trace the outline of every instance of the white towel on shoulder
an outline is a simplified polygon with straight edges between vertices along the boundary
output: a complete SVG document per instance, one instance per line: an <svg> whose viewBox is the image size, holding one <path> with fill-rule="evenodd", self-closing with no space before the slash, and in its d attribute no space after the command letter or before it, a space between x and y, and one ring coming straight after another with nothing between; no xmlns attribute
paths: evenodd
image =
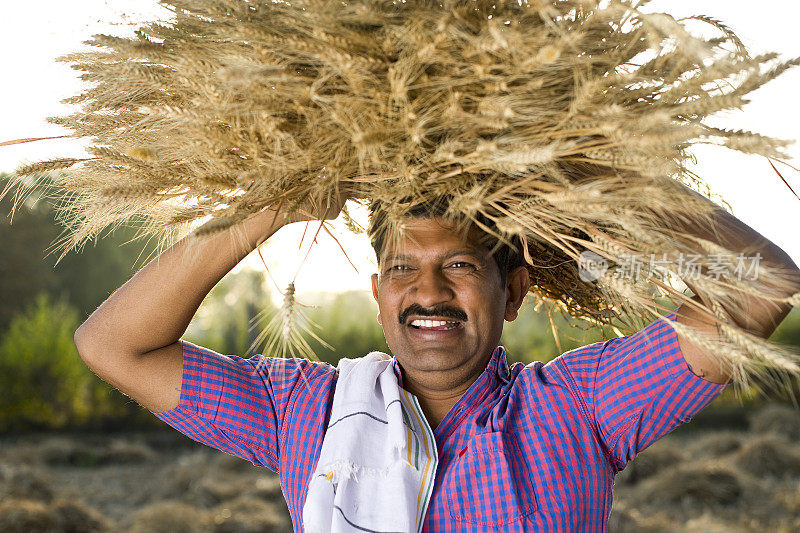
<svg viewBox="0 0 800 533"><path fill-rule="evenodd" d="M399 386L389 355L379 352L373 352L362 358L340 360L330 419L322 444L319 461L311 479L303 511L303 525L307 533L377 532L382 533L412 533L421 531L432 489L438 460L435 441L416 398Z"/></svg>

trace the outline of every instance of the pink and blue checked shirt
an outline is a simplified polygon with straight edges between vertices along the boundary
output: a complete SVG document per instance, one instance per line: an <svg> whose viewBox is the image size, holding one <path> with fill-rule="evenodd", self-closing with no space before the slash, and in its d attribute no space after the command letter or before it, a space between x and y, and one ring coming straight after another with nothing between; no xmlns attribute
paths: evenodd
<svg viewBox="0 0 800 533"><path fill-rule="evenodd" d="M496 348L486 369L433 431L440 459L423 531L434 532L540 531L605 532L612 501L613 476L640 451L691 418L728 386L709 382L693 374L682 356L675 331L659 318L635 334L570 350L547 364L508 365L503 347ZM309 480L317 463L330 412L338 372L331 365L300 359L225 356L184 342L183 378L179 406L155 415L190 438L278 472L295 530L302 531L302 510ZM395 359L394 368L402 387L402 374ZM263 367L253 372L259 360Z"/></svg>

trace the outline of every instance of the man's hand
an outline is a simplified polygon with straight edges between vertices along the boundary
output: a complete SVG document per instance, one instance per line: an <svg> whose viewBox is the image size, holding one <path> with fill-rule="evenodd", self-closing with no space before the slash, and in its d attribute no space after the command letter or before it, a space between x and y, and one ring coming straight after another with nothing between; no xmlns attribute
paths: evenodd
<svg viewBox="0 0 800 533"><path fill-rule="evenodd" d="M310 200L300 208L297 212L293 213L293 221L332 220L336 219L344 206L348 197L346 191L339 191L338 194L332 195L324 194Z"/></svg>
<svg viewBox="0 0 800 533"><path fill-rule="evenodd" d="M290 223L301 222L334 220L339 216L348 198L347 193L341 191L335 195L322 195L307 202L294 212L288 213L281 204L263 210L251 216L242 223L241 227L249 241L252 236L256 236L255 245L248 252L264 242L281 227Z"/></svg>

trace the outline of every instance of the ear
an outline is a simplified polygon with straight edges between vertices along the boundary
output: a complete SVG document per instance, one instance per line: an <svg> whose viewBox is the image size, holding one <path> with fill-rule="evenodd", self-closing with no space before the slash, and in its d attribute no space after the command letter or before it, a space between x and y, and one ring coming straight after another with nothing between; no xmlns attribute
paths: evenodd
<svg viewBox="0 0 800 533"><path fill-rule="evenodd" d="M372 294L374 299L378 304L378 274L375 273L371 275ZM379 311L377 315L377 322L382 326L382 321L381 316Z"/></svg>
<svg viewBox="0 0 800 533"><path fill-rule="evenodd" d="M506 321L512 322L517 318L519 310L530 287L530 277L526 266L520 266L508 273L506 284L507 297L506 306L504 317Z"/></svg>

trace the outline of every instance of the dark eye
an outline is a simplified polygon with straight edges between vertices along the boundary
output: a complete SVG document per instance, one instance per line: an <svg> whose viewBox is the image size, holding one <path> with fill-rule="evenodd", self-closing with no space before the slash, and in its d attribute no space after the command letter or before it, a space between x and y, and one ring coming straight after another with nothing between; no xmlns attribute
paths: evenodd
<svg viewBox="0 0 800 533"><path fill-rule="evenodd" d="M386 272L400 272L409 270L411 268L407 265L401 264L396 264L398 265L393 265L388 268L387 268Z"/></svg>
<svg viewBox="0 0 800 533"><path fill-rule="evenodd" d="M462 269L463 268L475 268L473 267L475 266L470 263L463 261L457 261L450 264L449 267L452 268Z"/></svg>

